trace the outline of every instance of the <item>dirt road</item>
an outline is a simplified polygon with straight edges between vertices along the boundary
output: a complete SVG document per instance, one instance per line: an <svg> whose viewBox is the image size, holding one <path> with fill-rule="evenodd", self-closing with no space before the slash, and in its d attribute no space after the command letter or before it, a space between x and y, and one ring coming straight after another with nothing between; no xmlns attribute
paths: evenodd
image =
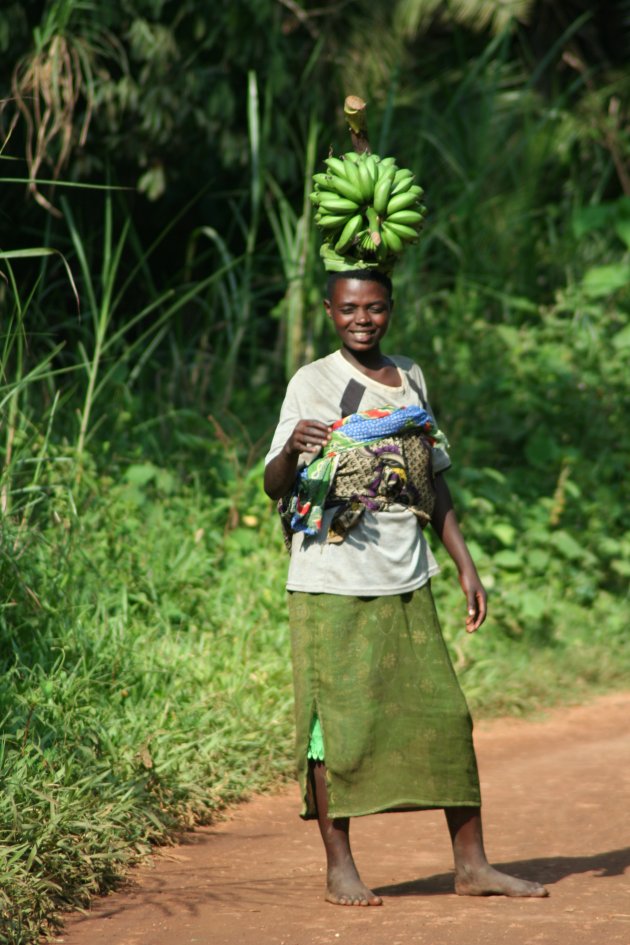
<svg viewBox="0 0 630 945"><path fill-rule="evenodd" d="M322 901L323 865L316 825L299 821L295 787L274 796L257 798L237 809L228 821L191 834L182 845L169 849L135 872L130 888L96 902L90 915L71 917L59 941L71 945L407 945L630 945L630 757L630 693L606 696L586 706L558 709L535 721L504 719L479 723L475 731L483 794L487 852L492 863L525 878L537 879L548 885L550 897L544 900L475 899L453 895L450 848L442 812L378 815L353 822L353 846L363 878L385 898L383 908L336 907Z"/></svg>

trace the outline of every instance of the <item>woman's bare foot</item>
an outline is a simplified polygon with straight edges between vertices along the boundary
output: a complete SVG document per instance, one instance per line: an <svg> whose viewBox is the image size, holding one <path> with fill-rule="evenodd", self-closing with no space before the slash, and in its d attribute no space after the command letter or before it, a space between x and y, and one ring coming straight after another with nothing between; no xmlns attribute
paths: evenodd
<svg viewBox="0 0 630 945"><path fill-rule="evenodd" d="M348 906L382 906L382 899L374 893L361 881L352 856L349 839L349 818L341 818L329 819L328 814L328 801L326 781L326 769L322 762L311 762L311 773L317 801L319 826L327 855L327 877L326 900L334 904Z"/></svg>
<svg viewBox="0 0 630 945"><path fill-rule="evenodd" d="M480 896L501 895L512 897L523 897L543 898L549 895L545 887L538 883L523 880L497 870L488 863L484 850L480 808L453 807L445 809L446 816L453 845L455 864L455 890L458 895Z"/></svg>
<svg viewBox="0 0 630 945"><path fill-rule="evenodd" d="M542 885L536 882L526 881L499 871L488 865L475 868L462 866L457 869L455 879L455 890L458 895L478 896L501 895L512 897L526 897L543 898L549 895L548 890Z"/></svg>
<svg viewBox="0 0 630 945"><path fill-rule="evenodd" d="M382 899L374 893L362 882L351 857L343 864L328 867L326 898L328 902L339 905L360 906L382 906Z"/></svg>

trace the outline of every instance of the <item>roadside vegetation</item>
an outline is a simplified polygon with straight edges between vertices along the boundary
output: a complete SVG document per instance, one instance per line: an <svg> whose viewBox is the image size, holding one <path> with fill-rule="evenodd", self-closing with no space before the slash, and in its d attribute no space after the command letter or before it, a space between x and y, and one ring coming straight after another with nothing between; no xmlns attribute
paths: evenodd
<svg viewBox="0 0 630 945"><path fill-rule="evenodd" d="M490 594L490 617L480 634L465 637L461 594L446 556L434 588L454 662L475 714L522 713L627 684L630 661L627 630L630 547L628 358L630 354L630 186L622 3L609 5L621 25L612 37L585 4L522 4L535 26L501 20L502 3L461 3L456 20L428 2L376 3L369 30L351 1L321 18L277 2L207 5L185 0L173 21L165 5L133 1L98 18L88 5L58 0L31 23L21 3L1 12L3 127L0 265L0 774L0 942L26 945L55 930L60 913L115 885L135 858L195 823L208 822L229 804L292 775L292 704L283 581L287 560L274 510L262 491L262 463L288 375L333 342L320 304L322 275L304 182L329 151L348 147L339 107L347 90L370 100L370 132L378 152L400 155L426 190L429 214L424 236L399 265L390 349L414 356L424 368L436 416L451 441L453 466L449 479L470 545ZM534 16L552 5L557 19Z"/></svg>

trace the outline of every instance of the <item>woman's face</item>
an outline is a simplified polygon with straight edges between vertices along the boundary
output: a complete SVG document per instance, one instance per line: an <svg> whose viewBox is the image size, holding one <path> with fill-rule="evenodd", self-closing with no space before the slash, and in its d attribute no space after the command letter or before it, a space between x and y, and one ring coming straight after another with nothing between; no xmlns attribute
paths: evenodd
<svg viewBox="0 0 630 945"><path fill-rule="evenodd" d="M348 278L335 281L331 298L324 301L324 306L344 347L356 354L377 349L388 328L392 305L387 288L382 283Z"/></svg>

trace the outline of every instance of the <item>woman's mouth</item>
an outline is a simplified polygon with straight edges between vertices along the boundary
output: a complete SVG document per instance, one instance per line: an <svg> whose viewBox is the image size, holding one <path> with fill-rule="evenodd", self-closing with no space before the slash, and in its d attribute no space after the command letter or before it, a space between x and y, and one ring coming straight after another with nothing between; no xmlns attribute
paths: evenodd
<svg viewBox="0 0 630 945"><path fill-rule="evenodd" d="M350 333L355 340L362 341L366 341L371 340L374 334L374 330L364 329L358 330L352 330Z"/></svg>

